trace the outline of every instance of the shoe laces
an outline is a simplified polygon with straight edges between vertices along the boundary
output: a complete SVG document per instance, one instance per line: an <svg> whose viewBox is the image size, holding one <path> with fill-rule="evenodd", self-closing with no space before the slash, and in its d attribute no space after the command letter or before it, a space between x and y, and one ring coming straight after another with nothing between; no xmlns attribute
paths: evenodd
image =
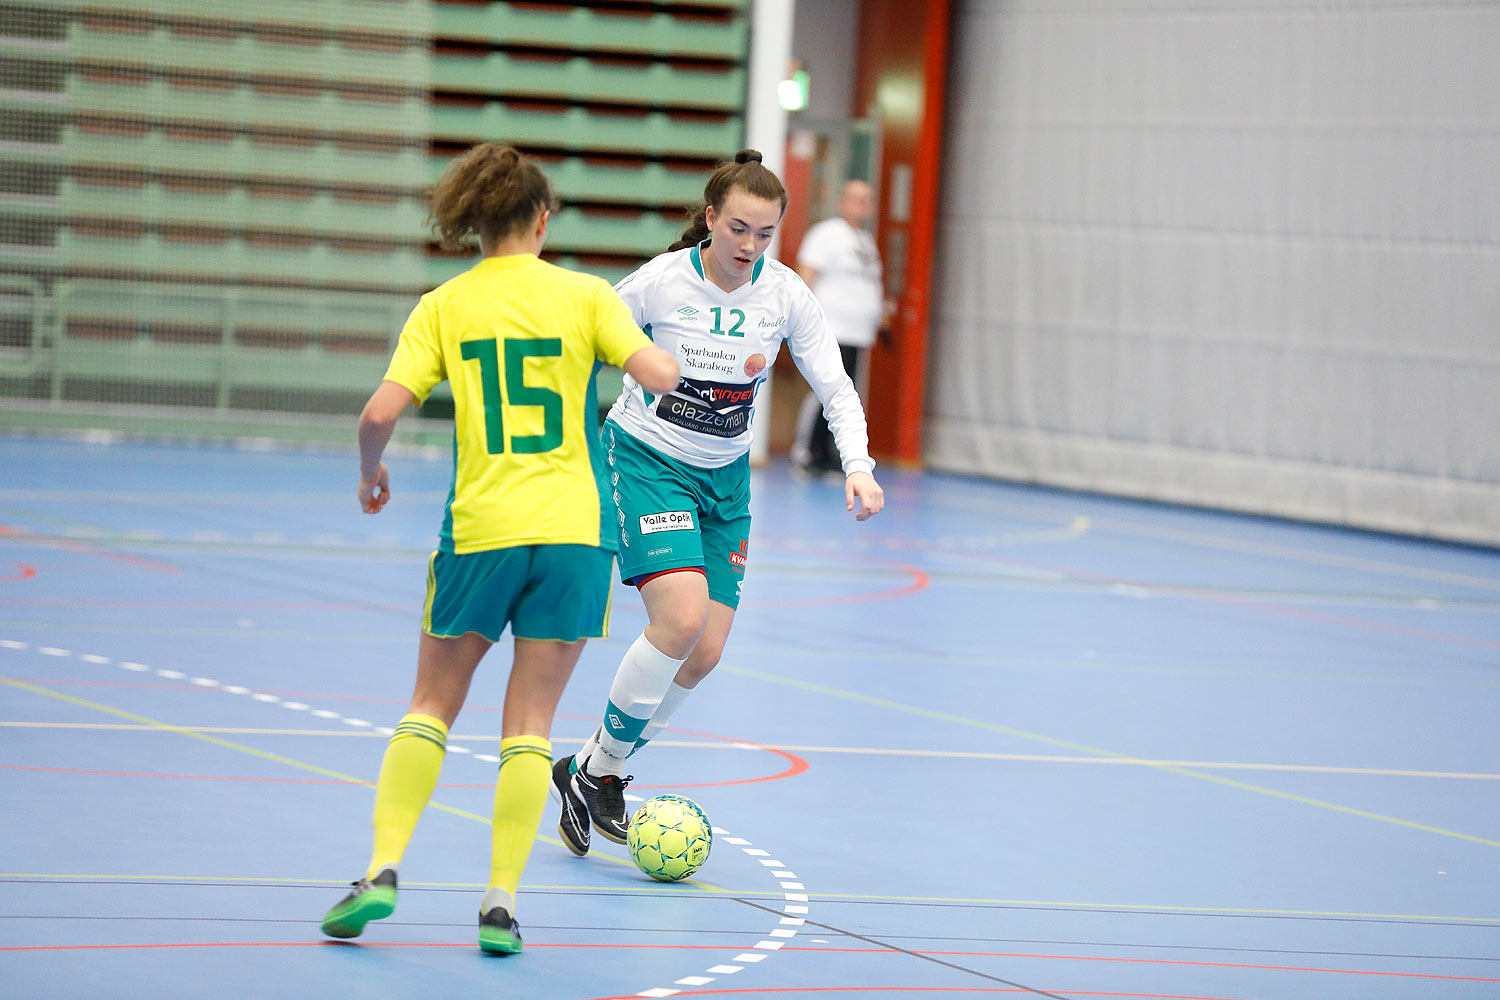
<svg viewBox="0 0 1500 1000"><path fill-rule="evenodd" d="M622 777L615 775L607 775L596 779L599 798L602 804L611 812L618 808L623 808L624 802L623 790L633 779L633 774Z"/></svg>

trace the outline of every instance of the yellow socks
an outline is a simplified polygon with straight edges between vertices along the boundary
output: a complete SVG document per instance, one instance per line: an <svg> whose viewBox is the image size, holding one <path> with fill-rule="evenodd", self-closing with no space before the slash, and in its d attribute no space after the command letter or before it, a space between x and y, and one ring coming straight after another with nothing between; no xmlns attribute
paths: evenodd
<svg viewBox="0 0 1500 1000"><path fill-rule="evenodd" d="M499 898L495 890L502 890L510 902L507 908L513 915L515 892L541 822L551 778L551 748L549 739L537 736L525 735L505 738L501 740L501 763L496 783L492 829L492 856L489 891L484 899L492 906Z"/></svg>
<svg viewBox="0 0 1500 1000"><path fill-rule="evenodd" d="M374 814L374 849L367 878L373 878L381 868L398 866L421 814L436 786L445 752L448 729L438 718L411 713L402 719L388 743L378 781ZM513 914L515 893L542 819L551 777L551 744L547 738L527 735L501 739L501 763L495 787L490 887L485 899L487 906L502 905Z"/></svg>
<svg viewBox="0 0 1500 1000"><path fill-rule="evenodd" d="M408 714L400 721L388 743L378 779L373 819L374 831L374 850L367 878L373 878L382 867L399 865L420 816L436 786L444 756L448 729L441 720L427 715Z"/></svg>

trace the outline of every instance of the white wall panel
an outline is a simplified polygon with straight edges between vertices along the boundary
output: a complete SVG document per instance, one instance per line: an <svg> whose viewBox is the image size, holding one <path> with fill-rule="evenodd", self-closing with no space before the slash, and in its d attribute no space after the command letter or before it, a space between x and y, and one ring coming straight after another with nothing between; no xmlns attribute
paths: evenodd
<svg viewBox="0 0 1500 1000"><path fill-rule="evenodd" d="M955 6L926 453L933 467L1500 544L1500 59L1500 2L1249 0L975 0Z"/></svg>

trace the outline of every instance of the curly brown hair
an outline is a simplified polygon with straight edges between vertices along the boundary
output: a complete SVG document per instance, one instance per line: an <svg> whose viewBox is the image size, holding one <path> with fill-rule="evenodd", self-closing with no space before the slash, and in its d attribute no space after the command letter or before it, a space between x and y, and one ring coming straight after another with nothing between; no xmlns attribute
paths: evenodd
<svg viewBox="0 0 1500 1000"><path fill-rule="evenodd" d="M429 196L429 221L445 248L456 250L473 249L475 236L490 241L503 239L534 221L542 211L557 211L558 205L549 182L538 166L507 143L487 142L471 148L448 166L431 189Z"/></svg>
<svg viewBox="0 0 1500 1000"><path fill-rule="evenodd" d="M762 165L762 153L753 149L742 149L731 161L720 165L710 177L704 189L704 201L691 212L689 224L677 241L668 248L669 252L696 245L710 234L705 215L707 207L712 206L717 213L722 211L724 202L730 190L737 187L756 197L768 200L779 200L783 214L788 204L787 192L776 174Z"/></svg>

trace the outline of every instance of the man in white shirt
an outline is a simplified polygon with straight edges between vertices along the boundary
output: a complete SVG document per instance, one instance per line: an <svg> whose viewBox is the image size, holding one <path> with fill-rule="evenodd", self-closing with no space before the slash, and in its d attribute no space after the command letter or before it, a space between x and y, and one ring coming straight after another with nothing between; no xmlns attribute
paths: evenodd
<svg viewBox="0 0 1500 1000"><path fill-rule="evenodd" d="M822 221L809 228L798 251L797 270L821 304L829 328L838 342L845 371L859 385L858 369L864 352L873 345L887 311L884 299L881 264L873 236L865 229L873 207L869 184L853 179L842 188L839 215ZM816 394L810 393L804 398L798 417L796 438L791 456L795 466L809 472L841 472L838 455Z"/></svg>

